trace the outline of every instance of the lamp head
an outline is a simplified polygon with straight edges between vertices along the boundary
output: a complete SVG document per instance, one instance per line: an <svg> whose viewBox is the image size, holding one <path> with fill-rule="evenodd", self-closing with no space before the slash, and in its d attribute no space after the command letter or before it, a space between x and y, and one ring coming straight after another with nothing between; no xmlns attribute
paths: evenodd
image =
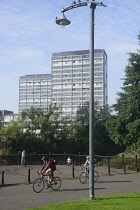
<svg viewBox="0 0 140 210"><path fill-rule="evenodd" d="M71 22L65 17L64 12L61 17L58 19L56 16L56 24L61 25L59 26L65 27L65 26L70 24Z"/></svg>

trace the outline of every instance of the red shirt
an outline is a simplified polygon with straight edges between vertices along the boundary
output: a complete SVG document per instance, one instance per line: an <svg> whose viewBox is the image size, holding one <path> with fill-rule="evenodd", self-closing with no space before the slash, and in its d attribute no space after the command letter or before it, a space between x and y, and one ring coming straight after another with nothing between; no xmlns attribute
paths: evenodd
<svg viewBox="0 0 140 210"><path fill-rule="evenodd" d="M43 173L48 169L50 169L48 168L52 169L52 171L56 169L56 167L53 162L49 160L49 161L44 163L41 170Z"/></svg>

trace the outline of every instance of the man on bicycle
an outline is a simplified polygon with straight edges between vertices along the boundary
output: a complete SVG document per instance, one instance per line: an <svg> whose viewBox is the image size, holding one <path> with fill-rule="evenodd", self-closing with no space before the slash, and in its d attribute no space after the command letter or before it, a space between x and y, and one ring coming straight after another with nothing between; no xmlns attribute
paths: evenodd
<svg viewBox="0 0 140 210"><path fill-rule="evenodd" d="M86 168L87 171L89 171L90 164L89 157L88 155L86 158L86 161L83 167Z"/></svg>
<svg viewBox="0 0 140 210"><path fill-rule="evenodd" d="M84 165L83 164L83 168L87 168L86 169L89 173L90 163L89 156L87 156L86 159L86 161ZM96 163L96 159L94 159L94 165Z"/></svg>
<svg viewBox="0 0 140 210"><path fill-rule="evenodd" d="M46 172L46 173L48 176L48 183L49 185L52 179L53 171L57 170L56 169L56 167L54 163L52 162L54 161L48 160L50 159L46 156L43 156L42 159L44 163L42 167L40 172L42 173Z"/></svg>

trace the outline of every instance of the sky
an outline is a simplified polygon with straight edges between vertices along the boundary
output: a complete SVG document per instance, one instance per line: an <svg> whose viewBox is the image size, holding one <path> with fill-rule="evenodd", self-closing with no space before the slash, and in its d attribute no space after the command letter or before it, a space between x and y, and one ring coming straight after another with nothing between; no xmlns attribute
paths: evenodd
<svg viewBox="0 0 140 210"><path fill-rule="evenodd" d="M0 0L0 110L10 110L18 114L19 92L19 80L20 76L35 74L44 74L51 73L51 61L52 53L67 51L86 50L90 48L89 38L90 24L90 8L87 6L72 9L66 12L65 15L71 22L69 26L62 28L55 23L55 18L61 16L61 9L68 7L72 4L72 0ZM124 71L127 64L128 64L129 52L136 52L139 48L137 36L140 30L140 0L135 0L131 1L125 0L104 0L103 3L108 7L97 6L95 10L95 27L94 34L95 49L103 49L106 51L108 58L108 101L110 106L116 102L117 92L120 92L123 85L123 79L125 75Z"/></svg>

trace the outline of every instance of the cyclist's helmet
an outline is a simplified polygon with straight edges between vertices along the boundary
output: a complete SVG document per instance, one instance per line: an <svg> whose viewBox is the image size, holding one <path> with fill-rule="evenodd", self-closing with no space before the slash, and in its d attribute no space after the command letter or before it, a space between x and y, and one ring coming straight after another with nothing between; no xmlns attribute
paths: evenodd
<svg viewBox="0 0 140 210"><path fill-rule="evenodd" d="M41 160L48 160L48 157L47 156L43 156Z"/></svg>
<svg viewBox="0 0 140 210"><path fill-rule="evenodd" d="M89 156L87 156L86 159L89 159Z"/></svg>

